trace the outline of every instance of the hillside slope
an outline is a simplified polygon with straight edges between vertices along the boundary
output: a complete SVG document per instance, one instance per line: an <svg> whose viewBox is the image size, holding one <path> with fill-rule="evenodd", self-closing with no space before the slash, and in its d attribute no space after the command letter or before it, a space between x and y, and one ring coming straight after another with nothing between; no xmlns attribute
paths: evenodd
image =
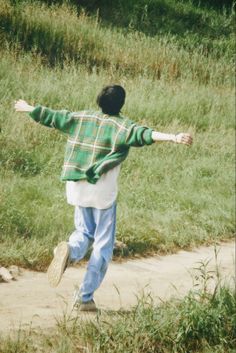
<svg viewBox="0 0 236 353"><path fill-rule="evenodd" d="M128 245L128 255L172 252L179 248L187 248L204 243L210 243L232 237L234 230L234 65L232 53L234 47L232 24L234 14L230 6L224 9L193 5L195 2L179 1L175 9L189 18L191 29L181 24L185 32L174 33L169 22L178 23L178 15L171 17L168 11L161 18L168 18L155 33L120 23L114 26L97 13L94 8L83 10L65 3L0 0L1 41L0 56L0 164L0 239L1 243L0 264L5 265L14 263L37 269L45 269L52 256L52 249L58 241L67 237L73 229L73 209L65 203L64 186L59 180L66 137L54 131L36 125L25 115L16 114L13 110L14 99L23 98L33 104L40 103L56 109L67 108L74 111L96 107L96 96L103 85L113 82L121 83L127 91L127 100L123 113L135 121L165 132L189 131L194 137L194 146L189 149L179 146L161 144L139 150L133 149L123 166L120 181L117 237ZM173 7L173 1L160 1L138 2L139 6L148 5ZM113 12L118 16L127 4L127 10L133 2L119 2L121 7ZM157 14L156 10L152 13L148 13L149 29L153 28L152 22ZM194 17L204 22L203 27L196 25Z"/></svg>

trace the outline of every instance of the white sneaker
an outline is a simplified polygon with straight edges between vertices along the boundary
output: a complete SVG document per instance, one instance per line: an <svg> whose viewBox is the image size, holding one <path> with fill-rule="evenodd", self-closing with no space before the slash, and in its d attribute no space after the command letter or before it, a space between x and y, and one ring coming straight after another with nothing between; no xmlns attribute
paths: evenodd
<svg viewBox="0 0 236 353"><path fill-rule="evenodd" d="M47 271L47 275L50 286L55 287L58 285L67 266L67 264L69 256L69 246L67 242L63 241L63 242L59 243L57 247L54 250L54 257Z"/></svg>

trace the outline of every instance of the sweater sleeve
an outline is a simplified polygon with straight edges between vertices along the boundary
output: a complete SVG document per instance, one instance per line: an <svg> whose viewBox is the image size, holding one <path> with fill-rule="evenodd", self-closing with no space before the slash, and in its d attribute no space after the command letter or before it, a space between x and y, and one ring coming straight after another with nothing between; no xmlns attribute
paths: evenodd
<svg viewBox="0 0 236 353"><path fill-rule="evenodd" d="M150 145L154 142L152 138L152 129L134 124L133 124L129 130L126 139L126 145L130 147L141 147L145 145Z"/></svg>
<svg viewBox="0 0 236 353"><path fill-rule="evenodd" d="M29 114L33 120L43 125L51 128L55 128L63 132L68 133L74 122L73 114L69 111L65 110L58 111L50 109L46 107L39 105L37 106L36 106L34 110L30 113Z"/></svg>

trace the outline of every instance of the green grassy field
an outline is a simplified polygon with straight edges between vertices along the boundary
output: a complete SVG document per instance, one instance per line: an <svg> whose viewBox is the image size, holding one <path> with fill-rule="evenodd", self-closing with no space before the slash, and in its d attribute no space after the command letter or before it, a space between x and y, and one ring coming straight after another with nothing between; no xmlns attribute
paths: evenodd
<svg viewBox="0 0 236 353"><path fill-rule="evenodd" d="M105 6L98 13L97 8L82 10L66 4L50 5L46 2L0 0L0 44L0 129L0 240L1 244L0 265L16 264L35 269L45 269L51 258L53 248L57 242L68 237L73 228L73 208L66 204L64 185L59 179L66 137L36 124L25 114L14 113L14 100L21 98L32 104L40 103L56 109L66 108L73 111L96 107L96 95L104 85L115 82L123 85L127 92L127 99L123 114L138 122L163 132L191 132L194 138L194 145L190 148L168 144L159 144L132 150L128 159L123 165L119 184L117 237L128 245L129 256L159 252L166 253L203 244L208 244L231 238L234 231L234 104L233 25L234 13L230 6L216 8L195 5L193 1L180 1L173 14L174 1L151 1L156 11L150 12L146 20L133 22L135 17L139 19L137 9L129 13L130 23L119 22L119 8L113 9L115 26L106 20L104 11L113 10ZM188 22L180 21L181 10ZM152 27L159 15L160 26ZM138 1L139 8L145 7L145 1ZM166 8L165 12L157 12L158 8ZM123 12L125 4L120 2Z"/></svg>

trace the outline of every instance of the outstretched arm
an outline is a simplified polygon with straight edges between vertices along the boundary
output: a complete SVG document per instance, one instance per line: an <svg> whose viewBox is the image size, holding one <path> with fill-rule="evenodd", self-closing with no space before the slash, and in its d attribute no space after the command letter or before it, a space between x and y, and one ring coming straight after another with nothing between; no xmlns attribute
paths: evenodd
<svg viewBox="0 0 236 353"><path fill-rule="evenodd" d="M165 142L163 141L169 142L173 142L179 144L184 144L188 146L190 146L191 145L193 140L191 135L187 133L179 133L175 135L176 134L168 134L155 131L153 131L152 134L152 138L154 142Z"/></svg>
<svg viewBox="0 0 236 353"><path fill-rule="evenodd" d="M133 124L130 129L128 133L128 135L126 139L126 144L130 147L140 147L146 145L151 145L152 143L159 142L173 142L179 144L183 144L189 146L192 144L192 137L190 134L186 133L170 134L158 132L146 127L140 126Z"/></svg>
<svg viewBox="0 0 236 353"><path fill-rule="evenodd" d="M46 107L39 105L35 107L30 105L25 101L23 100L19 100L15 102L15 108L17 112L28 112L32 119L39 123L43 125L51 128L55 128L66 133L68 133L73 125L74 123L74 119L73 115L74 114L69 111L65 110L58 110L60 111L50 109Z"/></svg>

